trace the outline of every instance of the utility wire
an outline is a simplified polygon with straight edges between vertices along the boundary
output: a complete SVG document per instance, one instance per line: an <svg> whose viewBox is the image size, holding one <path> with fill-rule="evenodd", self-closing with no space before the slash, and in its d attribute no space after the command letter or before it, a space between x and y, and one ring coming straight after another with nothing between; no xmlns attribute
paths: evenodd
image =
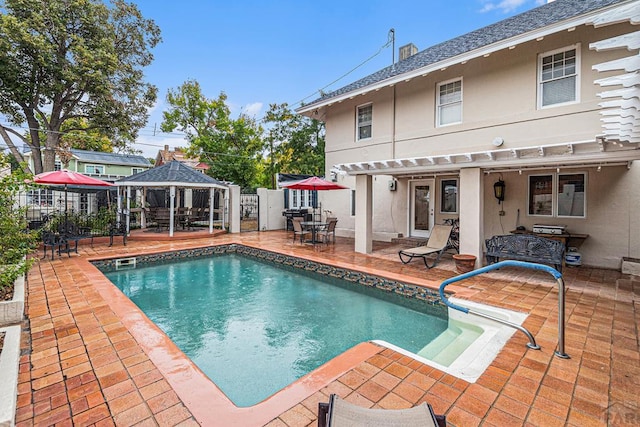
<svg viewBox="0 0 640 427"><path fill-rule="evenodd" d="M326 89L353 73L366 64L381 54L384 50L394 43L393 35L394 31L390 29L387 42L381 46L376 52L354 67L340 76L316 91L292 104L286 104L292 107L303 104L306 100L317 95L316 94L322 95ZM174 137L177 139L184 139L186 134L182 132L157 132L156 125L152 126L145 126L139 129L139 136L155 138L161 138ZM46 129L32 129L28 127L11 125L7 123L0 123L0 126L27 131L33 130L45 133L56 133L62 135L72 133L63 131L54 131ZM141 142L134 142L134 144L161 148L161 145ZM256 123L263 123L267 117L266 116L256 119ZM74 136L81 137L89 137L88 135L74 134Z"/></svg>

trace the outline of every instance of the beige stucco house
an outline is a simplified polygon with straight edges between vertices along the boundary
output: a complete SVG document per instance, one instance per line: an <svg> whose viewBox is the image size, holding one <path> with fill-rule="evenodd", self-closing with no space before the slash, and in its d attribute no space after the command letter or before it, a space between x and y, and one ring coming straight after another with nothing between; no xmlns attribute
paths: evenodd
<svg viewBox="0 0 640 427"><path fill-rule="evenodd" d="M579 248L583 264L619 269L623 257L640 258L640 168L639 95L640 1L600 0L557 0L524 13L415 53L412 46L401 48L401 61L326 95L298 109L298 113L326 122L326 175L352 190L320 193L321 206L339 217L339 234L355 236L355 251L370 253L373 240L387 240L400 236L428 236L433 225L452 217L460 219L460 251L478 256L478 264L483 263L484 240L494 235L508 234L519 226L531 231L534 224L566 226L565 233L588 235ZM501 203L494 196L494 184L500 180L505 183L505 197Z"/></svg>

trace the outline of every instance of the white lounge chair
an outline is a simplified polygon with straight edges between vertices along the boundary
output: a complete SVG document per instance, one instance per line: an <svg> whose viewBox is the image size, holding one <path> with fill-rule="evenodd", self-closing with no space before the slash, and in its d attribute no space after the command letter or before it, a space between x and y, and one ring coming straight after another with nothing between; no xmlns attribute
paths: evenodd
<svg viewBox="0 0 640 427"><path fill-rule="evenodd" d="M448 225L435 225L432 230L426 245L416 247L408 249L404 249L399 251L398 255L403 264L406 264L414 258L422 258L426 267L431 268L435 266L439 261L447 246L452 227ZM435 259L432 265L428 265L427 257L435 253Z"/></svg>

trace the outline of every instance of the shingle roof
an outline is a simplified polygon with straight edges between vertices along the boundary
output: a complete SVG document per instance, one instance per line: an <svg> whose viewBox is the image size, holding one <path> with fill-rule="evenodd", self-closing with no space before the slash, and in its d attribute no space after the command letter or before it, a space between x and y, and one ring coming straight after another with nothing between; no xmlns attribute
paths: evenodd
<svg viewBox="0 0 640 427"><path fill-rule="evenodd" d="M121 165L139 167L151 167L152 165L148 159L140 155L123 154L100 152L75 149L71 149L71 154L80 161L87 163L87 162L91 162L103 164Z"/></svg>
<svg viewBox="0 0 640 427"><path fill-rule="evenodd" d="M372 74L314 100L309 105L327 100L368 86L382 81L471 51L536 30L607 7L627 0L556 0L552 2L463 35L430 47L404 60L380 70Z"/></svg>
<svg viewBox="0 0 640 427"><path fill-rule="evenodd" d="M146 171L120 179L115 183L129 183L134 184L157 183L177 184L182 185L196 186L200 184L205 187L216 186L226 188L227 186L222 182L197 171L175 160L161 166L152 168Z"/></svg>

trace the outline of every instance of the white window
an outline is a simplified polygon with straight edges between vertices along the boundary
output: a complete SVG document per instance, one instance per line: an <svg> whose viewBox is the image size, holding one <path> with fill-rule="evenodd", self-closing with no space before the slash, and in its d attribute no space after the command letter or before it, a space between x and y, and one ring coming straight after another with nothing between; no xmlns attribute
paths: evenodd
<svg viewBox="0 0 640 427"><path fill-rule="evenodd" d="M61 160L55 160L54 165L54 169L55 171L59 171L63 169L62 164L60 161Z"/></svg>
<svg viewBox="0 0 640 427"><path fill-rule="evenodd" d="M570 48L541 54L538 61L538 74L539 88L538 92L539 102L539 106L542 108L550 106L559 105L576 102L578 101L579 65L578 44Z"/></svg>
<svg viewBox="0 0 640 427"><path fill-rule="evenodd" d="M458 80L443 82L438 84L437 93L437 126L443 126L462 122L462 79L456 79Z"/></svg>
<svg viewBox="0 0 640 427"><path fill-rule="evenodd" d="M132 170L132 175L133 175L143 172L143 168L141 168L133 167Z"/></svg>
<svg viewBox="0 0 640 427"><path fill-rule="evenodd" d="M31 205L44 207L53 206L53 191L46 189L37 189L35 190L29 190L27 193L27 204Z"/></svg>
<svg viewBox="0 0 640 427"><path fill-rule="evenodd" d="M367 139L372 137L372 106L373 105L369 104L364 106L359 106L357 109L357 140Z"/></svg>
<svg viewBox="0 0 640 427"><path fill-rule="evenodd" d="M104 165L85 165L85 173L88 174L92 174L103 175L104 173Z"/></svg>
<svg viewBox="0 0 640 427"><path fill-rule="evenodd" d="M440 212L450 214L454 213L458 213L458 179L441 179L441 185Z"/></svg>
<svg viewBox="0 0 640 427"><path fill-rule="evenodd" d="M586 218L586 173L582 172L574 173L563 173L539 175L529 175L528 198L528 213L532 216Z"/></svg>
<svg viewBox="0 0 640 427"><path fill-rule="evenodd" d="M289 205L291 209L311 208L313 203L312 191L306 190L297 190L289 189Z"/></svg>

